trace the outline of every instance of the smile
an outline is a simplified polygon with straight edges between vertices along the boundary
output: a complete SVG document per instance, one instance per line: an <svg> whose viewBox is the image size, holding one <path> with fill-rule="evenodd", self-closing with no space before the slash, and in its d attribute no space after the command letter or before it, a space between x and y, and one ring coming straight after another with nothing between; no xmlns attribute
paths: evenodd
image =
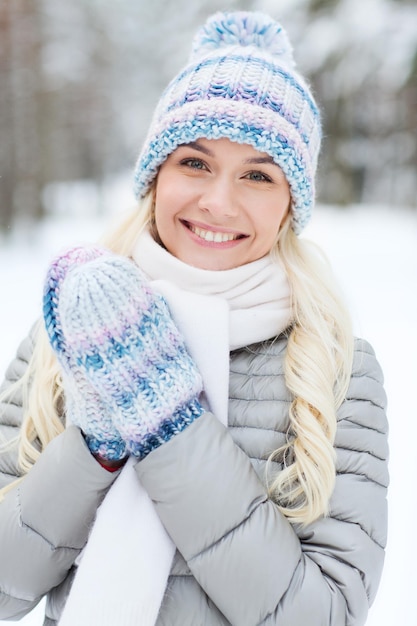
<svg viewBox="0 0 417 626"><path fill-rule="evenodd" d="M203 229L188 223L187 225L189 229L192 232L200 238L207 242L222 243L236 240L242 237L242 235L232 233L218 232Z"/></svg>

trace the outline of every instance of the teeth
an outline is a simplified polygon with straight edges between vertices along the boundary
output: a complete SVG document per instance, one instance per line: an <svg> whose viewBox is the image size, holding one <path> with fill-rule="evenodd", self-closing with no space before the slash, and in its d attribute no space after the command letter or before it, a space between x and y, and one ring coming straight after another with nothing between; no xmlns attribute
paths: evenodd
<svg viewBox="0 0 417 626"><path fill-rule="evenodd" d="M221 243L234 240L238 238L238 235L230 233L213 232L213 231L204 230L198 227L191 225L189 225L190 230L198 236L206 241L211 242Z"/></svg>

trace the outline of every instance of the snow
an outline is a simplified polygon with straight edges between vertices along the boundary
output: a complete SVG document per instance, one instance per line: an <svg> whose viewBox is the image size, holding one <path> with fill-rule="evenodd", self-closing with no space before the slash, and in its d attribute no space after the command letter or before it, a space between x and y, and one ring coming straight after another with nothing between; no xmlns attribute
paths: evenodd
<svg viewBox="0 0 417 626"><path fill-rule="evenodd" d="M415 555L410 547L409 537L413 537L417 508L414 496L417 467L414 438L417 431L417 402L416 398L417 362L415 355L417 344L417 289L417 214L409 209L355 206L347 208L318 207L305 235L321 244L333 264L353 313L356 332L372 343L384 371L389 404L391 462L391 485L389 495L389 538L385 570L377 598L366 626L387 626L394 623L417 624L417 606L413 600ZM50 258L64 247L97 239L109 222L110 215L82 217L79 213L72 221L60 213L38 227L15 232L7 239L0 239L0 287L3 304L0 310L1 340L0 366L3 371L13 356L19 340L24 337L33 321L40 315L43 277ZM42 605L19 623L25 626L40 626L42 622Z"/></svg>
<svg viewBox="0 0 417 626"><path fill-rule="evenodd" d="M384 371L388 403L388 414L390 425L390 467L391 481L389 495L389 533L386 564L377 598L366 626L387 626L394 623L417 624L417 608L412 600L414 592L415 550L411 549L409 538L413 537L417 507L414 494L417 469L414 436L416 432L417 402L415 394L417 375L417 362L415 355L417 344L417 294L415 289L417 274L417 213L396 208L374 208L360 206L335 212L329 209L318 211L309 230L309 235L325 248L342 283L354 316L356 332L371 342Z"/></svg>

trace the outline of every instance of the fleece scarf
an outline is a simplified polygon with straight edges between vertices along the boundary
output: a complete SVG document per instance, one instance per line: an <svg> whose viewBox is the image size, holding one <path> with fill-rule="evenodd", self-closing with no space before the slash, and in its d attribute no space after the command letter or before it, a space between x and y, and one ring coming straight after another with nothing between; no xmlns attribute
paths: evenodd
<svg viewBox="0 0 417 626"><path fill-rule="evenodd" d="M229 351L278 335L287 328L291 320L289 283L282 265L268 256L240 267L222 271L211 271L192 267L177 259L154 241L147 230L139 236L132 258L149 278L153 285L166 299L174 319L186 340L187 346L203 377L204 392L200 402L227 426L229 361ZM59 624L63 626L90 626L95 623L104 626L154 626L163 597L175 550L175 546L165 530L148 495L137 479L134 468L136 461L131 457L109 491L99 509L86 546L77 561L78 570Z"/></svg>

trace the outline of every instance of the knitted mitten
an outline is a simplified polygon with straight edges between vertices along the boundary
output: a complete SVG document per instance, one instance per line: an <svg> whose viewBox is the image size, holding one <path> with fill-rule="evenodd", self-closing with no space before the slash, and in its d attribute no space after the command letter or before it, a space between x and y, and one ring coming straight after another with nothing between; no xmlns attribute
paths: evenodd
<svg viewBox="0 0 417 626"><path fill-rule="evenodd" d="M121 434L130 453L141 458L183 430L204 412L198 398L202 388L201 377L186 348L184 340L172 319L166 301L153 290L142 272L128 259L114 255L100 257L76 268L70 272L61 289L61 320L66 349L72 356L72 361L94 388L111 412L114 425Z"/></svg>
<svg viewBox="0 0 417 626"><path fill-rule="evenodd" d="M67 338L72 343L75 337L67 334L67 326L74 327L72 320L77 317L77 293L72 299L69 307L67 296L62 297L62 287L74 269L109 252L98 248L80 248L73 249L55 259L49 267L44 288L43 309L45 325L50 342L60 364L65 395L67 421L77 426L83 431L88 446L91 452L109 460L121 460L126 454L126 445L112 422L110 409L106 407L100 395L87 379L84 368L77 363L77 358L72 349L67 347ZM76 340L80 346L83 341L83 328L73 328L77 336Z"/></svg>

